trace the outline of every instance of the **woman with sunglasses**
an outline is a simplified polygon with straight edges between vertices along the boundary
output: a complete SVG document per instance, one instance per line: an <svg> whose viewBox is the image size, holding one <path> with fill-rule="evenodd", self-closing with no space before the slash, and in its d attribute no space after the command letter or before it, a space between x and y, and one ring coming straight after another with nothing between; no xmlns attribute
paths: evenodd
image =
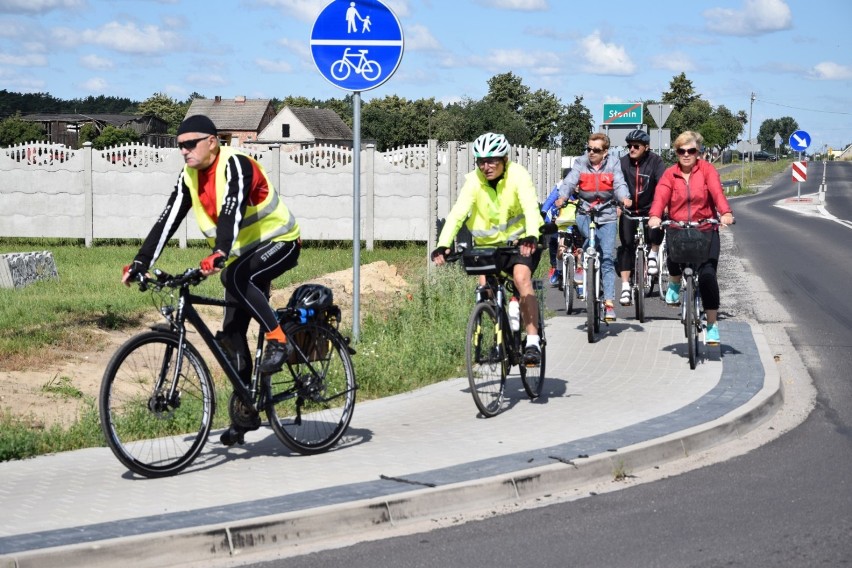
<svg viewBox="0 0 852 568"><path fill-rule="evenodd" d="M576 195L579 199L576 217L576 226L584 237L588 239L590 223L589 211L593 208L602 213L596 218L597 236L601 249L601 273L605 304L604 317L607 322L616 321L616 315L614 307L616 276L614 255L617 221L616 201L628 208L632 203L629 197L629 191L623 176L620 160L608 154L610 143L609 137L602 132L590 134L586 149L587 154L576 159L571 170L560 185L560 199L556 205L561 205L565 199L572 199ZM576 280L582 281L582 267L575 276Z"/></svg>
<svg viewBox="0 0 852 568"><path fill-rule="evenodd" d="M220 146L215 125L206 115L193 115L183 120L177 131L177 143L185 164L164 210L157 220L132 263L123 270L122 282L128 286L153 265L190 210L194 211L196 222L212 248L212 252L199 263L205 277L220 272L226 300L238 304L239 308L226 307L222 331L217 337L245 382L251 378L252 360L246 337L251 318L258 320L267 340L260 368L265 374L279 371L292 350L268 300L271 281L297 265L301 246L299 225L280 198L262 166L251 157L230 147ZM246 428L234 424L219 438L226 447L242 441Z"/></svg>
<svg viewBox="0 0 852 568"><path fill-rule="evenodd" d="M699 158L704 138L698 132L686 131L678 136L673 144L677 157L677 163L667 169L656 188L655 195L649 214L649 226L653 228L660 226L663 212L667 209L670 220L682 222L693 222L720 216L720 228L732 224L734 219L730 206L724 194L718 171L709 163ZM713 231L709 259L698 268L700 294L707 320L705 339L707 344L718 345L720 341L717 319L717 314L720 303L720 295L716 271L720 252L720 242L718 233ZM667 304L678 305L680 298L682 267L669 260L667 264L670 276L666 299Z"/></svg>

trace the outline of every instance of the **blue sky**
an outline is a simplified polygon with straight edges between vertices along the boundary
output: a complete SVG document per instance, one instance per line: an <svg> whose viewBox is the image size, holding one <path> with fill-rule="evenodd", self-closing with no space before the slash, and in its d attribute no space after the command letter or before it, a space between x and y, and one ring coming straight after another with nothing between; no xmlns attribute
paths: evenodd
<svg viewBox="0 0 852 568"><path fill-rule="evenodd" d="M708 102L749 113L751 92L756 93L752 119L753 137L764 119L791 116L812 136L811 151L827 145L837 148L852 141L852 0L741 0L614 2L575 2L567 0L385 0L402 24L405 52L396 73L379 87L361 92L363 100L397 94L410 100L432 97L446 103L466 97L477 99L487 93L487 80L495 74L513 72L532 90L547 89L568 105L580 94L599 125L605 104L659 98L675 75L683 71ZM0 0L0 88L16 92L46 92L63 100L101 94L141 101L160 91L180 101L193 92L214 96L341 98L348 92L332 85L318 71L309 52L312 26L329 0Z"/></svg>

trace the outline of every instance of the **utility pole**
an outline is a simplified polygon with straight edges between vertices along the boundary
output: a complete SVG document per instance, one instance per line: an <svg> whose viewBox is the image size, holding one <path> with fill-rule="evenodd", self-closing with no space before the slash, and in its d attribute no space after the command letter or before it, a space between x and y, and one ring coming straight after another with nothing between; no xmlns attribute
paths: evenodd
<svg viewBox="0 0 852 568"><path fill-rule="evenodd" d="M752 91L750 101L749 126L749 133L750 155L749 161L750 165L750 174L753 173L753 158L754 154L753 147L754 142L752 139L752 126L753 104L756 98L756 94Z"/></svg>

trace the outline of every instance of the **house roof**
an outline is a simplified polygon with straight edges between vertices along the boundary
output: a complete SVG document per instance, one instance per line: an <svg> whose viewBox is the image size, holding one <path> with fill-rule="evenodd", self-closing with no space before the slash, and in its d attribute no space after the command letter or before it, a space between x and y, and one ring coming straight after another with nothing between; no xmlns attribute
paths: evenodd
<svg viewBox="0 0 852 568"><path fill-rule="evenodd" d="M202 114L210 118L219 130L232 131L260 131L264 125L262 121L271 105L271 99L250 99L243 97L237 97L233 99L216 98L212 99L193 99L186 116Z"/></svg>
<svg viewBox="0 0 852 568"><path fill-rule="evenodd" d="M334 110L330 109L326 109L305 107L290 107L291 111L300 122L318 139L329 139L350 140L354 137L352 131Z"/></svg>
<svg viewBox="0 0 852 568"><path fill-rule="evenodd" d="M35 122L65 122L70 123L93 122L98 122L116 126L121 126L133 122L147 121L153 118L162 122L160 118L140 115L120 114L89 114L67 113L51 113L39 114L35 113L22 116L24 120Z"/></svg>

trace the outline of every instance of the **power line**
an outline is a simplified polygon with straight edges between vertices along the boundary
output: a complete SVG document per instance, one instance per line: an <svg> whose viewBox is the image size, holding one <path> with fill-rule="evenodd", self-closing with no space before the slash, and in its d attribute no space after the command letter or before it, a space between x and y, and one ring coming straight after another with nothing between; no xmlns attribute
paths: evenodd
<svg viewBox="0 0 852 568"><path fill-rule="evenodd" d="M852 113L848 112L834 111L830 111L806 108L793 106L757 98L759 99L755 99L764 103L797 110L801 110L811 112L815 112L831 114L848 115L852 115Z"/></svg>

